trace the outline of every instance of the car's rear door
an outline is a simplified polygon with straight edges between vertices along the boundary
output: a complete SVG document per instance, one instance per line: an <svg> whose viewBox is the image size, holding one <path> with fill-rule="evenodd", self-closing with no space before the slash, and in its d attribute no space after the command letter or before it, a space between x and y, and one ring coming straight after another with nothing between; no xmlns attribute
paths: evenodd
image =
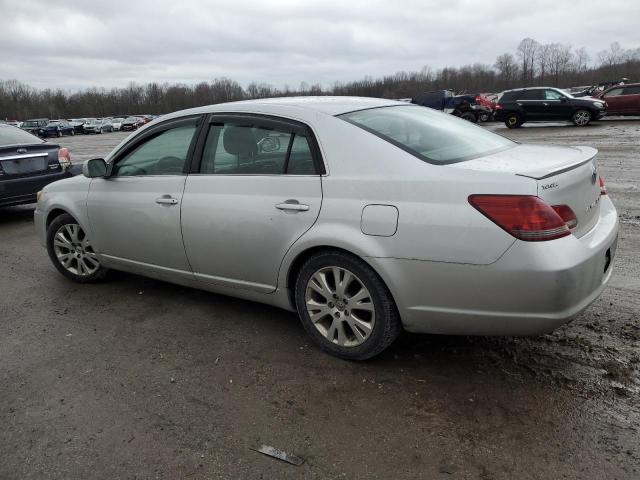
<svg viewBox="0 0 640 480"><path fill-rule="evenodd" d="M97 251L113 262L149 269L191 273L184 249L180 225L180 210L188 166L195 146L196 131L200 117L196 116L162 123L138 136L121 150L110 164L108 177L93 179L89 189L87 204L93 244Z"/></svg>
<svg viewBox="0 0 640 480"><path fill-rule="evenodd" d="M543 104L543 90L539 89L525 90L520 94L516 103L522 108L525 113L527 120L550 120L547 109Z"/></svg>
<svg viewBox="0 0 640 480"><path fill-rule="evenodd" d="M206 135L201 137L199 149L201 160L194 165L187 179L182 204L182 234L189 262L197 279L207 284L251 290L266 293L275 290L279 267L287 251L315 222L319 214L322 200L321 175L324 169L316 141L309 127L299 123L277 118L253 115L212 115Z"/></svg>

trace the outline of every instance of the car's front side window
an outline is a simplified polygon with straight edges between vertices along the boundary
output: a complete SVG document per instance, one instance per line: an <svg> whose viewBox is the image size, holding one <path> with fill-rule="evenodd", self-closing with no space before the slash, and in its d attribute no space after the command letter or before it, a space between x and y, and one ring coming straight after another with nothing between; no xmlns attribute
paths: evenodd
<svg viewBox="0 0 640 480"><path fill-rule="evenodd" d="M229 122L211 124L204 147L199 173L204 174L268 175L292 174L305 175L316 173L310 148L306 136L289 131L279 130L275 128Z"/></svg>
<svg viewBox="0 0 640 480"><path fill-rule="evenodd" d="M622 95L623 91L623 89L621 88L615 88L617 89L613 89L607 92L603 95L605 98Z"/></svg>
<svg viewBox="0 0 640 480"><path fill-rule="evenodd" d="M554 90L545 90L545 99L548 100L559 100L563 98L567 98L565 95L558 91Z"/></svg>
<svg viewBox="0 0 640 480"><path fill-rule="evenodd" d="M112 176L166 175L179 175L183 173L185 164L193 137L196 130L196 120L192 122L164 130L144 141L115 163L112 172Z"/></svg>

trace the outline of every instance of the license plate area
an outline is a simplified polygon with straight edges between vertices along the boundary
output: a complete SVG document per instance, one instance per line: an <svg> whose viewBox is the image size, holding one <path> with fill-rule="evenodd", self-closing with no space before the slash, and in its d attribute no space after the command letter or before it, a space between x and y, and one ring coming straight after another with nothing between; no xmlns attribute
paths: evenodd
<svg viewBox="0 0 640 480"><path fill-rule="evenodd" d="M46 170L48 166L47 157L45 156L38 156L34 157L5 160L1 161L3 171L8 175L17 175L38 172Z"/></svg>

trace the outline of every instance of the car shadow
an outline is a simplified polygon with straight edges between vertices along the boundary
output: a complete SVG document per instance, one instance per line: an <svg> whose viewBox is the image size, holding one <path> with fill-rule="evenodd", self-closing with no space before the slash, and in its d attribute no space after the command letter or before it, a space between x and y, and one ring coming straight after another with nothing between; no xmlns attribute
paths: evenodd
<svg viewBox="0 0 640 480"><path fill-rule="evenodd" d="M33 221L33 215L35 208L35 204L26 205L9 207L0 207L0 224L23 223Z"/></svg>

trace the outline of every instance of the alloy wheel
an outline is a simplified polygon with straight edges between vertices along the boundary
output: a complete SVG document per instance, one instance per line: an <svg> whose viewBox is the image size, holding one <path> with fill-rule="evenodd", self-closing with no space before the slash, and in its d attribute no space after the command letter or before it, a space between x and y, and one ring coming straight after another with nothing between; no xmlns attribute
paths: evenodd
<svg viewBox="0 0 640 480"><path fill-rule="evenodd" d="M53 242L54 252L56 257L59 262L66 270L75 275L82 276L88 276L93 274L100 268L100 264L85 233L78 224L64 224L55 233Z"/></svg>
<svg viewBox="0 0 640 480"><path fill-rule="evenodd" d="M315 272L308 281L305 296L305 305L311 321L317 330L330 342L343 347L353 347L358 346L365 342L372 333L375 323L375 308L371 294L360 279L353 273L341 267L332 266L322 268Z"/></svg>
<svg viewBox="0 0 640 480"><path fill-rule="evenodd" d="M574 120L575 124L579 126L583 126L588 124L591 118L591 115L586 111L582 110L577 112L574 115Z"/></svg>

